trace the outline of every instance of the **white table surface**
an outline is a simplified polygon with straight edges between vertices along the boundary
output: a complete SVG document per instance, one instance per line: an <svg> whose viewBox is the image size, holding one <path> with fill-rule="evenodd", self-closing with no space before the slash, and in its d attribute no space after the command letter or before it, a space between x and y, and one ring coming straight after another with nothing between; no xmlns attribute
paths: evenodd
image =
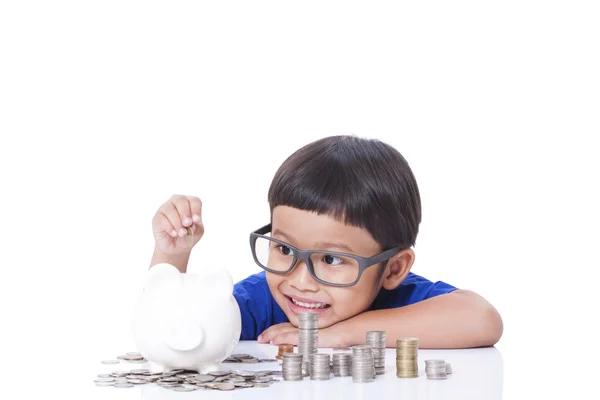
<svg viewBox="0 0 600 400"><path fill-rule="evenodd" d="M232 391L202 390L191 392L177 392L151 384L122 389L111 387L95 387L93 399L136 399L153 400L188 399L256 399L268 397L288 400L331 400L370 399L374 397L391 399L501 399L503 384L503 361L500 352L494 347L489 348L454 350L428 350L420 349L418 354L419 378L403 379L396 377L395 356L395 349L389 348L386 352L386 374L377 376L371 383L353 383L351 377L335 377L332 373L330 381L312 381L308 376L301 381L286 381L276 382L267 388L251 388ZM424 370L425 366L424 359L443 359L452 364L453 373L445 380L427 380ZM251 341L241 341L233 353L245 353L260 358L274 358L278 350L277 346L261 344ZM162 371L152 363L138 364L122 362L116 365L105 365L99 363L97 373L109 373L117 370L141 368L147 368L153 371ZM240 364L235 363L222 363L220 369L269 370L282 368L279 363ZM320 348L319 352L332 353L332 349ZM94 385L93 380L90 376L90 385Z"/></svg>

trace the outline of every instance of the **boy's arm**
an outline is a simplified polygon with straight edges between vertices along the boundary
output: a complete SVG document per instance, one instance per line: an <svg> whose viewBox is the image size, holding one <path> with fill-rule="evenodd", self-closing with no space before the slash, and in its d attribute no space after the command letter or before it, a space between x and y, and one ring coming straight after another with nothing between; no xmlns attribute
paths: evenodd
<svg viewBox="0 0 600 400"><path fill-rule="evenodd" d="M368 311L326 328L319 329L319 347L345 347L366 342L366 332L372 330L386 330L387 347L396 347L396 339L404 337L418 337L420 348L466 348L490 346L498 342L503 332L503 324L500 316L496 309L480 296L472 291L456 290L450 293L440 295L406 306L388 309ZM290 343L297 343L297 329L289 324L279 324L268 329L259 337L259 342L269 342L273 340L273 344Z"/></svg>
<svg viewBox="0 0 600 400"><path fill-rule="evenodd" d="M434 297L403 307L365 312L326 329L331 332L323 332L328 336L341 336L345 346L365 342L366 332L370 330L386 330L387 347L396 347L396 339L404 337L418 337L420 348L466 348L491 346L497 343L503 333L503 325L501 317L495 308L479 295L471 291L461 290L456 290L452 292Z"/></svg>

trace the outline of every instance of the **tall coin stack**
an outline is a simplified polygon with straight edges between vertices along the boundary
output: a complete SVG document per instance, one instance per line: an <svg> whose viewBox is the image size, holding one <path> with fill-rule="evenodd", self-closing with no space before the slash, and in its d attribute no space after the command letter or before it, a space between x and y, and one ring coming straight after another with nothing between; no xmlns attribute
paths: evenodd
<svg viewBox="0 0 600 400"><path fill-rule="evenodd" d="M296 353L283 353L282 358L282 375L284 380L289 381L295 381L302 380L302 365L303 355Z"/></svg>
<svg viewBox="0 0 600 400"><path fill-rule="evenodd" d="M310 356L318 352L318 317L316 313L312 312L298 312L299 324L298 330L299 334L299 338L298 353L303 356L302 372L304 377L310 375Z"/></svg>
<svg viewBox="0 0 600 400"><path fill-rule="evenodd" d="M427 379L438 380L446 379L447 377L446 368L446 364L444 360L435 359L433 360L425 360L426 367L425 370Z"/></svg>
<svg viewBox="0 0 600 400"><path fill-rule="evenodd" d="M373 354L374 360L374 366L376 374L380 375L385 373L385 365L386 343L386 331L368 331L366 334L366 344L371 346Z"/></svg>
<svg viewBox="0 0 600 400"><path fill-rule="evenodd" d="M397 377L402 378L414 378L418 377L418 338L398 338L396 346L396 357Z"/></svg>
<svg viewBox="0 0 600 400"><path fill-rule="evenodd" d="M331 356L326 353L315 353L310 355L310 380L330 380L331 368L330 364L331 360Z"/></svg>
<svg viewBox="0 0 600 400"><path fill-rule="evenodd" d="M333 371L334 376L339 377L348 376L352 375L351 367L352 367L352 353L333 353L332 357Z"/></svg>
<svg viewBox="0 0 600 400"><path fill-rule="evenodd" d="M351 368L352 372L352 378L353 382L370 382L375 379L374 366L374 361L371 346L367 345L356 345L352 347L352 364Z"/></svg>

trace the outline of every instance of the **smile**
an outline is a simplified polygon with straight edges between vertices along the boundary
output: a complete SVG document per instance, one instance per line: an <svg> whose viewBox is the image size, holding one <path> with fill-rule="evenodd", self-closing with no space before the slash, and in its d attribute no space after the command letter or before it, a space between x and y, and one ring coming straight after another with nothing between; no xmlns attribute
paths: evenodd
<svg viewBox="0 0 600 400"><path fill-rule="evenodd" d="M327 303L321 302L317 302L301 301L291 297L287 296L286 296L289 302L299 308L321 310L329 308L331 306Z"/></svg>

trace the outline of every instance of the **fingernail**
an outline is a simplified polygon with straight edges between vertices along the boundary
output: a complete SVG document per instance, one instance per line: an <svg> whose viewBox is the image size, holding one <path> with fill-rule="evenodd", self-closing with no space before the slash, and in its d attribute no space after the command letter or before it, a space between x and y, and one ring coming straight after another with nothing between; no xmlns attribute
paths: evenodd
<svg viewBox="0 0 600 400"><path fill-rule="evenodd" d="M182 228L182 229L179 230L179 236L182 237L186 235L187 234L187 230Z"/></svg>
<svg viewBox="0 0 600 400"><path fill-rule="evenodd" d="M262 334L258 336L257 340L260 341L262 338Z"/></svg>
<svg viewBox="0 0 600 400"><path fill-rule="evenodd" d="M194 214L192 218L194 219L192 220L196 223L199 223L201 220L200 216L195 214Z"/></svg>
<svg viewBox="0 0 600 400"><path fill-rule="evenodd" d="M177 235L177 234L176 230L172 230L171 235L172 237L176 237Z"/></svg>
<svg viewBox="0 0 600 400"><path fill-rule="evenodd" d="M183 225L186 226L190 226L192 223L192 221L189 217L185 217L183 220Z"/></svg>

